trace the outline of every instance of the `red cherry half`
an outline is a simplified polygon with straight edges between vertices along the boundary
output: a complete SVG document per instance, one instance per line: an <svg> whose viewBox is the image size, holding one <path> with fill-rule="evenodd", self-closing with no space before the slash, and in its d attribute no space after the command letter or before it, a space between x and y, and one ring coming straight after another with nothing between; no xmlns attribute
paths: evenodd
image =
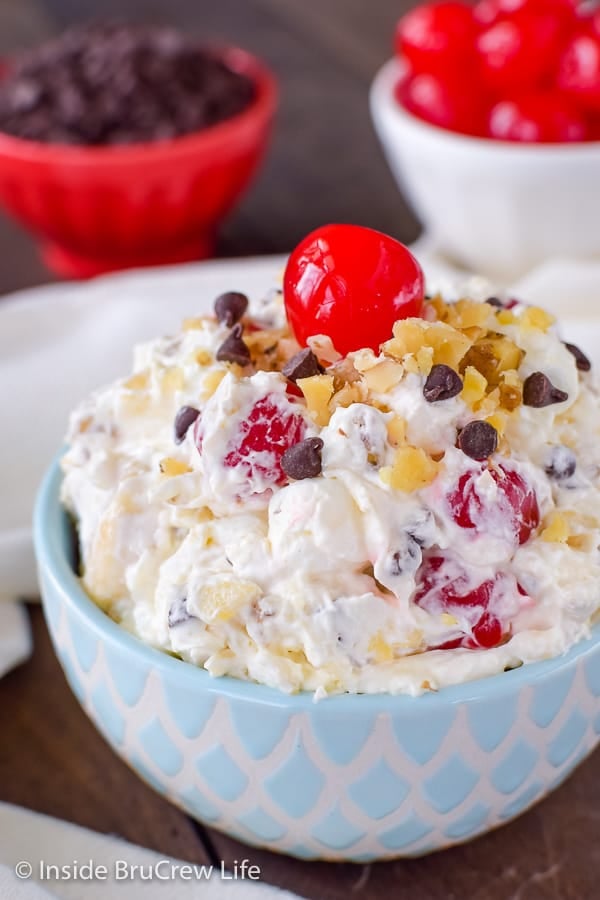
<svg viewBox="0 0 600 900"><path fill-rule="evenodd" d="M466 571L456 559L439 554L425 558L417 574L417 588L414 598L415 604L433 615L448 613L457 619L462 634L430 649L477 648L491 648L499 645L510 633L510 621L503 621L502 611L504 596L509 596L512 606L521 604L520 597L526 596L514 578L499 572L493 578L482 582L474 587L470 586Z"/></svg>
<svg viewBox="0 0 600 900"><path fill-rule="evenodd" d="M493 509L486 508L486 501L477 491L476 480L482 472L478 471L467 472L462 475L456 487L447 497L453 519L461 527L467 529L476 529L482 532L486 532L486 520L499 514L503 516L515 537L515 544L524 544L539 525L540 515L535 492L522 476L513 470L499 466L488 471L498 487L498 493L493 502Z"/></svg>
<svg viewBox="0 0 600 900"><path fill-rule="evenodd" d="M290 256L284 275L284 299L288 320L298 342L304 346L310 336L321 334L329 336L338 352L344 354L365 347L378 351L380 344L392 337L392 326L397 319L420 316L424 295L424 276L418 262L405 246L391 237L371 229L355 225L328 225L315 230L299 243Z"/></svg>
<svg viewBox="0 0 600 900"><path fill-rule="evenodd" d="M294 413L292 405L279 404L267 396L258 400L251 410L247 419L241 422L239 433L233 443L228 446L228 451L223 461L225 466L231 468L241 466L247 473L248 478L257 476L272 484L282 485L287 479L281 467L281 459L286 450L303 439L305 435L305 423L302 416Z"/></svg>
<svg viewBox="0 0 600 900"><path fill-rule="evenodd" d="M269 487L286 483L287 479L280 463L285 451L305 438L306 425L302 416L295 411L297 407L292 399L284 398L273 395L268 395L259 399L251 409L247 417L239 422L238 430L226 447L226 453L222 461L226 468L239 468L249 481L257 479L265 483ZM203 422L200 415L194 425L194 442L199 453L203 454Z"/></svg>

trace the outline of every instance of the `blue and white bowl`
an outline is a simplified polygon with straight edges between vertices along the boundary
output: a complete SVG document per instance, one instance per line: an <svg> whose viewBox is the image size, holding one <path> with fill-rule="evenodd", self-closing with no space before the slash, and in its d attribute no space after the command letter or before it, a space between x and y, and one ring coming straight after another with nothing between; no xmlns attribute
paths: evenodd
<svg viewBox="0 0 600 900"><path fill-rule="evenodd" d="M386 695L343 695L315 702L310 694L288 696L270 688L225 677L214 679L205 671L145 645L117 625L88 598L73 570L74 542L71 523L59 503L60 469L56 463L48 474L39 495L35 515L35 541L45 615L59 661L83 708L118 754L151 786L197 819L243 841L304 858L361 861L420 855L461 842L508 822L559 785L600 741L600 626L565 656L416 698Z"/></svg>

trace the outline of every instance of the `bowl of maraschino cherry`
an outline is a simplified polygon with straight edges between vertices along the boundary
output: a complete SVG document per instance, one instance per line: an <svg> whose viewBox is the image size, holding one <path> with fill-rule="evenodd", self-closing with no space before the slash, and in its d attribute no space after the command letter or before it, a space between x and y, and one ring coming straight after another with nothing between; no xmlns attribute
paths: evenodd
<svg viewBox="0 0 600 900"><path fill-rule="evenodd" d="M416 7L398 21L394 37L395 54L378 73L370 90L373 120L392 171L423 224L441 250L469 268L496 278L509 280L556 256L584 259L600 257L600 234L595 226L600 192L600 12L570 0L480 0L474 6L457 0L441 0Z"/></svg>

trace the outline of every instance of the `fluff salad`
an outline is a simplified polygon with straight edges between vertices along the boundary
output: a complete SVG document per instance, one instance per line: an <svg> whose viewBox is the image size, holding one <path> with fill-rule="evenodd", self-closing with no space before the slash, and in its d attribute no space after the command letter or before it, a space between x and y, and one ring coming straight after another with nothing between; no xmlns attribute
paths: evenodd
<svg viewBox="0 0 600 900"><path fill-rule="evenodd" d="M289 692L384 692L414 695L559 655L588 635L600 605L600 420L597 391L585 355L560 340L552 317L540 309L516 303L426 300L422 317L399 320L379 353L364 348L341 358L327 337L317 336L301 351L286 323L281 291L249 306L243 294L229 293L216 300L216 314L186 320L180 333L135 347L133 373L90 396L71 416L61 498L77 525L83 586L99 607L142 641L218 675L251 680Z"/></svg>

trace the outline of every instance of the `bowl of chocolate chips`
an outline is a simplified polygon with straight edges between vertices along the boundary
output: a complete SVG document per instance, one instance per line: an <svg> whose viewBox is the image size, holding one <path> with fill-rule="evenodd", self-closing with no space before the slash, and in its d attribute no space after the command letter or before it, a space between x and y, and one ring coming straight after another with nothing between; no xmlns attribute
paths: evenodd
<svg viewBox="0 0 600 900"><path fill-rule="evenodd" d="M275 78L261 61L237 47L211 47L170 28L108 24L80 26L5 63L0 82L0 203L39 238L43 258L52 270L64 276L87 277L114 269L179 262L211 255L219 223L234 205L253 176L266 149L276 104Z"/></svg>

